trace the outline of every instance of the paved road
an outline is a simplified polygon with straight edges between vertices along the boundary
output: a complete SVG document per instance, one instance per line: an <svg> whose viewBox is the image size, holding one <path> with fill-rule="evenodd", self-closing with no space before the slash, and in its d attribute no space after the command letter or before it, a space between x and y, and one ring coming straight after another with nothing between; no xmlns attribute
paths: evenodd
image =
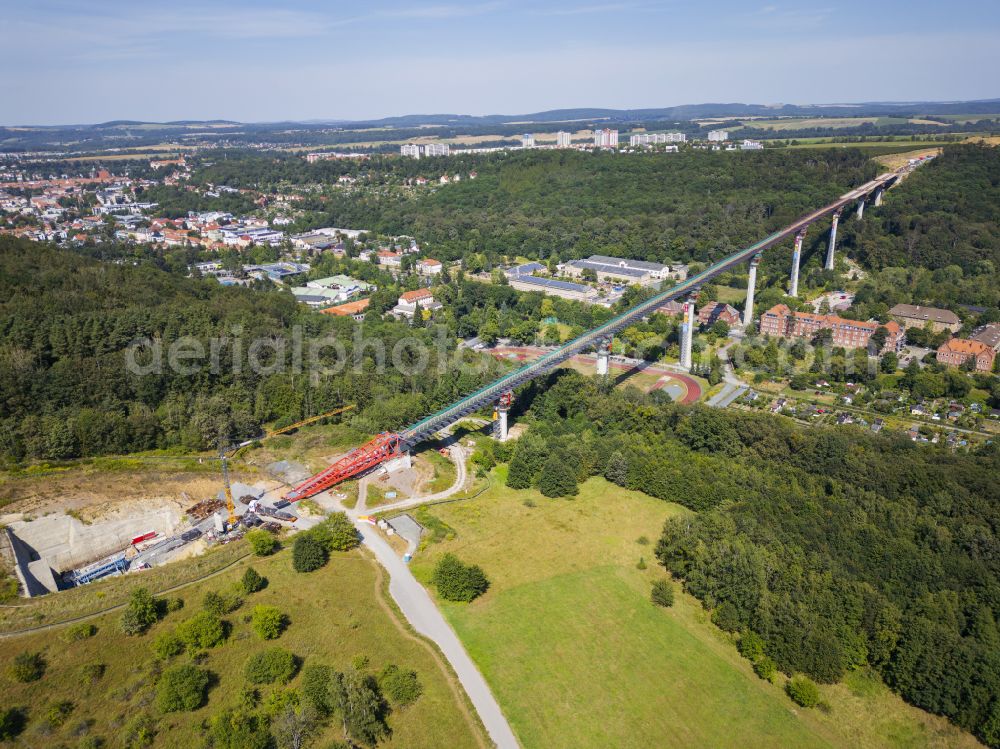
<svg viewBox="0 0 1000 749"><path fill-rule="evenodd" d="M371 524L359 518L365 514L362 491L360 486L358 508L346 511L362 536L364 545L369 548L390 576L389 591L407 620L415 630L435 643L447 659L483 723L493 742L501 749L516 749L519 745L488 685L452 628L447 622L426 590L414 577L406 564ZM457 443L448 448L456 465L456 480L447 490L435 494L411 498L372 509L378 512L413 507L427 502L446 498L460 491L465 485L467 475L465 450Z"/></svg>
<svg viewBox="0 0 1000 749"><path fill-rule="evenodd" d="M737 341L733 341L718 350L717 354L723 363L723 376L724 384L722 389L707 402L707 406L724 408L749 389L747 384L736 377L728 354L729 348Z"/></svg>
<svg viewBox="0 0 1000 749"><path fill-rule="evenodd" d="M389 591L404 615L417 632L435 642L450 663L492 739L500 749L517 749L519 745L509 725L485 680L469 656L464 647L425 589L413 576L408 567L372 526L363 521L355 521L356 526L363 536L365 545L371 550L390 576Z"/></svg>

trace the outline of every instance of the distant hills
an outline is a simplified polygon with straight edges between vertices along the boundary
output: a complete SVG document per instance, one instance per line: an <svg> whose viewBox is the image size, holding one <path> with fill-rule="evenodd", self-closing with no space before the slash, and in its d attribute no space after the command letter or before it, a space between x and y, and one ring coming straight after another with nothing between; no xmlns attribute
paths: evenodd
<svg viewBox="0 0 1000 749"><path fill-rule="evenodd" d="M203 120L183 120L160 123L129 120L118 120L90 125L51 126L44 129L93 128L99 130L157 126L164 128L195 128L210 127L221 130L252 125L274 127L343 127L351 129L359 127L385 127L408 128L423 126L464 127L480 127L486 125L500 125L586 121L626 122L649 121L685 121L704 118L874 116L908 117L924 114L955 115L995 114L1000 112L1000 98L978 100L941 102L926 101L910 102L872 102L832 104L779 104L701 103L658 108L618 109L588 107L556 109L524 114L494 114L478 116L461 114L412 114L367 120L321 119L297 121L246 123L223 119Z"/></svg>

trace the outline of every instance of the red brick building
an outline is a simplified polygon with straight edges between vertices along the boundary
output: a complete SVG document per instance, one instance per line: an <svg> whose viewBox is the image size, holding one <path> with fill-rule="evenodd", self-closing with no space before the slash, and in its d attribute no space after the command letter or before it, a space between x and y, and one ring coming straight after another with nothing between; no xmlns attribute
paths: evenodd
<svg viewBox="0 0 1000 749"><path fill-rule="evenodd" d="M720 320L731 326L738 325L740 321L739 314L737 310L728 304L722 303L717 301L713 301L702 307L698 312L698 321L701 326L710 326Z"/></svg>
<svg viewBox="0 0 1000 749"><path fill-rule="evenodd" d="M882 351L897 351L901 348L904 337L904 330L896 321L890 321L883 326L877 322L851 320L834 315L823 315L805 312L792 312L787 305L778 304L762 314L760 320L760 333L777 337L812 338L820 331L827 329L832 330L832 343L834 347L855 348L867 347L870 337L880 327L884 327L888 334Z"/></svg>
<svg viewBox="0 0 1000 749"><path fill-rule="evenodd" d="M993 368L996 352L989 346L981 341L957 338L953 338L938 347L936 358L938 362L951 366L960 366L971 358L975 358L975 370L979 372L991 372Z"/></svg>

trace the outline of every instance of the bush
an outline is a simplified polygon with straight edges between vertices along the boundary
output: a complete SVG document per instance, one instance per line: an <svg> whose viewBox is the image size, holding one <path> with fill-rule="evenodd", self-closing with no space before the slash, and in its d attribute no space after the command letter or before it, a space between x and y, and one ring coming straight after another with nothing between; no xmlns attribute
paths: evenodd
<svg viewBox="0 0 1000 749"><path fill-rule="evenodd" d="M331 680L334 674L333 669L325 665L311 665L303 668L301 689L304 701L312 707L322 716L329 716L333 708L330 693Z"/></svg>
<svg viewBox="0 0 1000 749"><path fill-rule="evenodd" d="M275 639L281 635L287 625L287 618L277 607L265 605L259 605L254 607L251 617L252 627L261 638L267 640Z"/></svg>
<svg viewBox="0 0 1000 749"><path fill-rule="evenodd" d="M246 680L252 684L275 683L287 683L296 673L298 666L296 657L289 651L279 648L273 648L253 655L247 662L245 669Z"/></svg>
<svg viewBox="0 0 1000 749"><path fill-rule="evenodd" d="M214 591L210 591L205 594L202 603L202 608L220 617L237 609L241 606L243 601L238 595L226 596Z"/></svg>
<svg viewBox="0 0 1000 749"><path fill-rule="evenodd" d="M310 572L320 568L325 565L328 559L328 552L326 547L319 539L309 534L303 533L296 537L293 547L293 568L298 572Z"/></svg>
<svg viewBox="0 0 1000 749"><path fill-rule="evenodd" d="M796 675L789 680L785 686L785 691L794 702L803 707L810 708L816 706L819 702L820 695L817 685L810 679L803 675Z"/></svg>
<svg viewBox="0 0 1000 749"><path fill-rule="evenodd" d="M447 553L439 560L433 575L433 581L440 596L446 600L470 602L487 591L489 582L481 568L476 565L466 565L452 554Z"/></svg>
<svg viewBox="0 0 1000 749"><path fill-rule="evenodd" d="M777 667L773 659L768 656L763 655L753 663L754 672L761 678L770 682L777 673Z"/></svg>
<svg viewBox="0 0 1000 749"><path fill-rule="evenodd" d="M50 705L45 713L44 724L53 730L61 727L72 713L75 707L74 703L70 701L64 700Z"/></svg>
<svg viewBox="0 0 1000 749"><path fill-rule="evenodd" d="M278 540L270 533L262 529L252 529L246 534L246 538L253 552L257 556L267 556L273 554L277 549L279 545Z"/></svg>
<svg viewBox="0 0 1000 749"><path fill-rule="evenodd" d="M754 663L764 656L764 643L761 637L756 632L750 631L746 631L741 635L738 646L739 651L743 657Z"/></svg>
<svg viewBox="0 0 1000 749"><path fill-rule="evenodd" d="M405 707L416 701L422 693L422 686L414 670L402 669L394 664L390 664L383 669L378 679L379 688L398 706Z"/></svg>
<svg viewBox="0 0 1000 749"><path fill-rule="evenodd" d="M88 663L80 666L79 671L79 675L80 683L84 685L94 684L102 678L106 670L106 666L102 663Z"/></svg>
<svg viewBox="0 0 1000 749"><path fill-rule="evenodd" d="M225 638L225 626L218 616L208 611L203 611L178 625L176 632L178 637L187 645L192 648L205 649L213 647L221 643Z"/></svg>
<svg viewBox="0 0 1000 749"><path fill-rule="evenodd" d="M260 591L266 586L267 582L266 578L262 577L254 568L248 567L242 576L240 584L242 591L247 595Z"/></svg>
<svg viewBox="0 0 1000 749"><path fill-rule="evenodd" d="M97 627L93 624L87 622L74 625L65 630L62 636L63 640L70 643L80 641L94 636L97 631Z"/></svg>
<svg viewBox="0 0 1000 749"><path fill-rule="evenodd" d="M23 683L33 682L39 680L44 674L47 665L45 660L41 653L34 653L24 652L15 656L9 670L10 674L14 680Z"/></svg>
<svg viewBox="0 0 1000 749"><path fill-rule="evenodd" d="M136 635L144 633L158 618L158 608L156 600L145 588L139 588L131 593L129 601L120 619L120 627L122 632L127 635Z"/></svg>
<svg viewBox="0 0 1000 749"><path fill-rule="evenodd" d="M211 680L211 675L206 671L190 664L183 664L168 669L164 671L157 685L157 705L165 712L172 712L197 709L205 703L207 691Z"/></svg>
<svg viewBox="0 0 1000 749"><path fill-rule="evenodd" d="M360 546L360 536L344 512L339 512L331 515L327 520L312 529L308 532L320 541L331 551L347 551Z"/></svg>
<svg viewBox="0 0 1000 749"><path fill-rule="evenodd" d="M9 707L0 709L0 741L7 741L15 738L23 731L27 721L26 711L20 707Z"/></svg>
<svg viewBox="0 0 1000 749"><path fill-rule="evenodd" d="M655 604L662 607L671 607L674 602L674 592L672 584L668 580L662 579L653 583L651 593L651 601Z"/></svg>
<svg viewBox="0 0 1000 749"><path fill-rule="evenodd" d="M161 659L168 659L178 655L184 651L185 647L185 641L174 631L165 631L157 635L153 642L152 647L154 653Z"/></svg>
<svg viewBox="0 0 1000 749"><path fill-rule="evenodd" d="M184 599L178 597L168 600L166 607L168 612L175 612L183 609L184 605Z"/></svg>
<svg viewBox="0 0 1000 749"><path fill-rule="evenodd" d="M145 749L153 744L157 731L155 721L148 715L141 714L135 716L126 723L120 735L124 749Z"/></svg>
<svg viewBox="0 0 1000 749"><path fill-rule="evenodd" d="M211 739L211 746L215 749L272 749L274 740L267 728L266 719L247 710L229 709L211 719L208 732Z"/></svg>

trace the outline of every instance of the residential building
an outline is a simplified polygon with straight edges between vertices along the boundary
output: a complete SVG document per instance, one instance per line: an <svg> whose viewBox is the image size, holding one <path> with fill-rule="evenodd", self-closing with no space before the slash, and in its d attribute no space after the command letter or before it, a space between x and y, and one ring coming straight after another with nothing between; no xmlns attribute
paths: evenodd
<svg viewBox="0 0 1000 749"><path fill-rule="evenodd" d="M521 275L510 278L509 283L512 288L521 291L539 291L547 295L587 302L595 302L598 297L597 292L594 288L584 285L529 275Z"/></svg>
<svg viewBox="0 0 1000 749"><path fill-rule="evenodd" d="M556 148L566 148L571 147L571 133L563 131L558 131L556 135Z"/></svg>
<svg viewBox="0 0 1000 749"><path fill-rule="evenodd" d="M432 310L440 309L443 305L434 299L433 292L429 289L423 288L412 291L404 292L398 299L397 305L392 309L392 313L398 317L412 318L418 308L421 310Z"/></svg>
<svg viewBox="0 0 1000 749"><path fill-rule="evenodd" d="M975 330L971 336L971 339L981 342L988 346L996 352L1000 353L1000 323L993 323L981 327Z"/></svg>
<svg viewBox="0 0 1000 749"><path fill-rule="evenodd" d="M878 322L849 320L835 315L822 315L804 312L792 312L787 305L777 304L760 316L760 334L782 337L803 338L812 339L819 331L829 329L832 333L832 345L836 347L855 348L867 347L869 339L879 327L885 327L887 335L882 351L897 351L901 348L904 338L904 330L897 322L891 321L882 326Z"/></svg>
<svg viewBox="0 0 1000 749"><path fill-rule="evenodd" d="M399 268L401 264L402 253L395 252L388 250L378 250L377 255L378 265L383 265L392 268Z"/></svg>
<svg viewBox="0 0 1000 749"><path fill-rule="evenodd" d="M724 130L711 130L707 135L707 140L711 142L723 142L729 140L729 135L728 131Z"/></svg>
<svg viewBox="0 0 1000 749"><path fill-rule="evenodd" d="M619 131L606 128L599 130L595 130L594 135L594 146L600 148L616 148L619 143Z"/></svg>
<svg viewBox="0 0 1000 749"><path fill-rule="evenodd" d="M418 274L430 276L440 274L443 269L443 264L438 260L431 258L425 258L417 261L416 268Z"/></svg>
<svg viewBox="0 0 1000 749"><path fill-rule="evenodd" d="M450 152L450 148L448 144L438 143L430 143L423 146L423 152L425 156L448 156Z"/></svg>
<svg viewBox="0 0 1000 749"><path fill-rule="evenodd" d="M521 142L522 148L535 148L535 139L533 134L525 134L521 136Z"/></svg>
<svg viewBox="0 0 1000 749"><path fill-rule="evenodd" d="M988 373L992 371L997 352L981 341L957 338L953 338L938 347L936 358L938 362L951 366L961 366L971 359L975 360L974 371Z"/></svg>
<svg viewBox="0 0 1000 749"><path fill-rule="evenodd" d="M685 142L687 136L683 133L676 132L672 133L641 133L630 135L630 146L644 146L668 143Z"/></svg>
<svg viewBox="0 0 1000 749"><path fill-rule="evenodd" d="M419 145L406 143L400 147L400 152L401 156L419 159L421 155L421 150Z"/></svg>
<svg viewBox="0 0 1000 749"><path fill-rule="evenodd" d="M957 332L961 326L961 320L955 313L945 309L918 306L906 304L898 304L889 310L889 316L900 323L907 329L914 327L924 328L929 323L933 331L938 332L944 330Z"/></svg>
<svg viewBox="0 0 1000 749"><path fill-rule="evenodd" d="M684 314L684 304L675 300L670 300L661 305L657 311L670 316L680 316Z"/></svg>
<svg viewBox="0 0 1000 749"><path fill-rule="evenodd" d="M731 327L740 323L740 316L738 311L730 305L716 301L712 301L702 307L698 312L697 318L700 325L708 327L713 325L718 321L724 322Z"/></svg>
<svg viewBox="0 0 1000 749"><path fill-rule="evenodd" d="M740 150L762 150L764 147L762 142L753 140L743 140L740 146Z"/></svg>

